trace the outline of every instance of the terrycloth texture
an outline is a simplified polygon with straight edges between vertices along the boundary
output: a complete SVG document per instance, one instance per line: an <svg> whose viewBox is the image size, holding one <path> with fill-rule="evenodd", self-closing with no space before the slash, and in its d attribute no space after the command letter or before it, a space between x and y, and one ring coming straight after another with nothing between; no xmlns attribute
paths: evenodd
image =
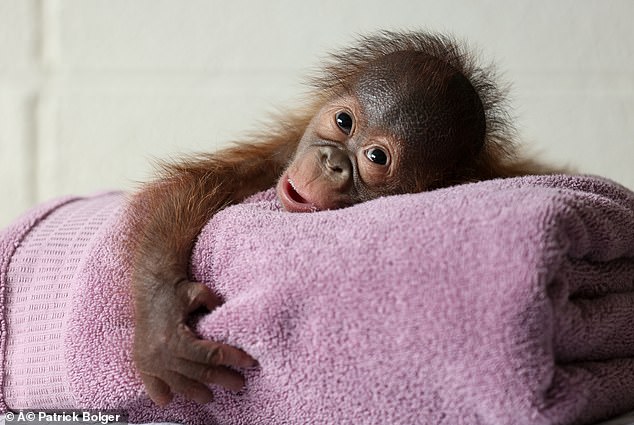
<svg viewBox="0 0 634 425"><path fill-rule="evenodd" d="M3 314L0 320L0 356L4 356L7 351L7 321L13 321L11 328L18 330L29 318L14 320L25 308L22 304L23 296L17 292L15 282L19 282L22 278L8 275L9 265L12 260L14 252L19 246L24 237L46 217L49 212L78 198L70 197L65 197L45 203L27 212L12 225L0 232L0 303L3 307ZM0 399L0 411L5 412L7 408L3 395L8 388L5 384L7 372L11 369L10 365L11 359L4 360L8 357L1 357L2 370L4 373L0 374L0 388L4 389ZM21 305L15 309L7 301L12 298L19 300ZM51 344L57 351L61 344L58 339ZM59 331L50 333L53 340L60 335ZM27 265L24 271L28 273L30 269ZM28 281L32 280L29 275L25 277Z"/></svg>
<svg viewBox="0 0 634 425"><path fill-rule="evenodd" d="M218 390L216 402L203 407L179 400L162 410L150 405L131 366L132 313L128 288L129 256L122 249L128 227L118 194L72 201L52 210L43 219L19 222L0 236L1 276L5 308L2 331L5 400L10 408L68 406L129 411L132 421L171 420L191 423L246 424L573 424L589 423L634 408L634 194L617 185L597 178L552 176L489 181L419 194L385 198L341 210L306 214L282 213L271 192L218 214L201 233L192 258L192 274L225 296L226 303L197 322L199 334L240 346L260 360L260 368L248 372L248 389L237 395ZM24 378L29 367L39 379Z"/></svg>
<svg viewBox="0 0 634 425"><path fill-rule="evenodd" d="M99 313L99 304L88 302L82 306L84 296L92 296L87 291L98 291L112 279L109 274L119 269L119 258L124 261L116 233L124 229L125 222L118 220L121 194L111 193L87 199L69 197L47 203L30 211L0 234L0 288L4 310L0 343L3 355L3 398L0 402L0 408L30 408L49 409L78 407L82 399L72 381L91 375L93 369L87 370L82 362L74 360L81 357L83 351L97 346L97 350L90 353L90 363L100 360L98 344L111 343L103 340L124 331L125 337L116 342L118 350L133 336L131 306L127 301L126 275L119 275L114 289L120 291L110 304L104 299L98 303L109 310L104 319L109 323L107 328L87 340L82 339L83 320L89 315L92 321ZM128 374L129 382L133 382L129 368L109 367L109 374ZM122 326L117 329L112 328L121 313ZM124 309L117 311L118 299L126 304ZM101 385L94 374L91 382L97 386ZM110 255L100 256L100 251L111 251ZM85 347L73 350L79 343Z"/></svg>

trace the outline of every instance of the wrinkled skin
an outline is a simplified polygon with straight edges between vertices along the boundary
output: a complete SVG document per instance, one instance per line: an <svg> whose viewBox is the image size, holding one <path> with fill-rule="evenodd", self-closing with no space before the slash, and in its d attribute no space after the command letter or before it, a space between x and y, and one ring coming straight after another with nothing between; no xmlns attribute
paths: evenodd
<svg viewBox="0 0 634 425"><path fill-rule="evenodd" d="M212 215L227 205L275 185L282 205L288 212L310 212L344 207L386 195L422 191L464 182L531 173L531 169L513 162L511 141L503 135L502 121L491 112L498 94L487 76L464 59L467 55L451 39L427 33L384 33L343 51L326 69L325 76L319 81L312 106L295 115L281 116L279 126L264 132L253 141L229 149L168 165L163 175L135 195L130 204L132 213L142 218L135 231L133 286L135 302L135 330L134 359L150 398L159 405L167 405L175 392L202 403L212 400L212 392L206 384L216 384L235 391L245 385L242 377L235 369L253 367L257 362L239 348L197 338L187 324L189 314L200 307L212 310L222 302L204 286L188 279L189 256L197 235Z"/></svg>
<svg viewBox="0 0 634 425"><path fill-rule="evenodd" d="M244 385L244 380L241 374L230 368L248 368L257 365L256 361L239 349L224 344L199 339L186 324L189 314L202 307L212 310L222 303L205 285L183 281L176 285L163 287L167 293L155 298L157 302L154 307L143 312L143 320L137 320L138 325L135 334L135 347L144 347L144 354L151 353L152 355L135 356L135 362L140 372L149 396L159 405L166 405L172 400L172 393L170 389L202 404L210 402L213 398L212 391L202 383L213 383L235 391L240 390ZM153 369L158 362L162 365L157 374ZM160 335L160 339L156 340L156 335Z"/></svg>

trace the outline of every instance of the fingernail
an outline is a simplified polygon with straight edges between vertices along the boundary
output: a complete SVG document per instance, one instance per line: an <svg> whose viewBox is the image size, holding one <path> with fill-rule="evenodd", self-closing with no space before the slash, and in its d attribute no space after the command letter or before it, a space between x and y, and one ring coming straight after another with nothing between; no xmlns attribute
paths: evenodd
<svg viewBox="0 0 634 425"><path fill-rule="evenodd" d="M213 401L214 397L212 393L207 393L209 394L198 394L195 401L199 403L200 404L205 404L209 403Z"/></svg>

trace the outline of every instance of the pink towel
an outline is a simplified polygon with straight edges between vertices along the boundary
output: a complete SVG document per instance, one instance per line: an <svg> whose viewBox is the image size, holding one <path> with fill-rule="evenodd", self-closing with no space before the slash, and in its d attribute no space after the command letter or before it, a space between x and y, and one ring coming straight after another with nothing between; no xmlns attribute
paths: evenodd
<svg viewBox="0 0 634 425"><path fill-rule="evenodd" d="M634 408L634 193L611 182L591 177L549 176L487 181L419 194L384 198L342 210L303 214L283 213L270 190L215 216L200 235L192 259L192 274L222 294L227 303L196 322L199 334L241 347L258 359L261 367L247 372L248 387L238 395L218 389L216 400L204 407L178 398L164 410L149 403L130 359L133 319L129 291L129 254L122 249L128 230L122 195L110 194L42 207L0 234L0 281L5 308L2 329L4 403L10 408L72 408L120 410L129 414L131 421L168 420L196 424L357 424L587 424Z"/></svg>

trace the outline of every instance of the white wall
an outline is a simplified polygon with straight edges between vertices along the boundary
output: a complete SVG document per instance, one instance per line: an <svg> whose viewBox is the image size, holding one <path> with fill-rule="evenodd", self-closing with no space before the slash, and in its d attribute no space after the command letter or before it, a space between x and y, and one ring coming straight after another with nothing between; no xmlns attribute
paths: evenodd
<svg viewBox="0 0 634 425"><path fill-rule="evenodd" d="M450 31L481 48L486 58L495 59L507 80L514 82L513 101L521 133L527 144L546 158L576 166L581 171L606 175L634 189L634 1L609 1L551 0L516 2L501 0L476 1L366 0L273 1L89 0L0 0L0 227L36 202L64 194L82 194L110 188L130 189L150 175L151 157L165 158L176 153L213 149L253 128L274 107L290 107L301 92L301 78L327 51L344 46L355 34L380 29L430 29Z"/></svg>

